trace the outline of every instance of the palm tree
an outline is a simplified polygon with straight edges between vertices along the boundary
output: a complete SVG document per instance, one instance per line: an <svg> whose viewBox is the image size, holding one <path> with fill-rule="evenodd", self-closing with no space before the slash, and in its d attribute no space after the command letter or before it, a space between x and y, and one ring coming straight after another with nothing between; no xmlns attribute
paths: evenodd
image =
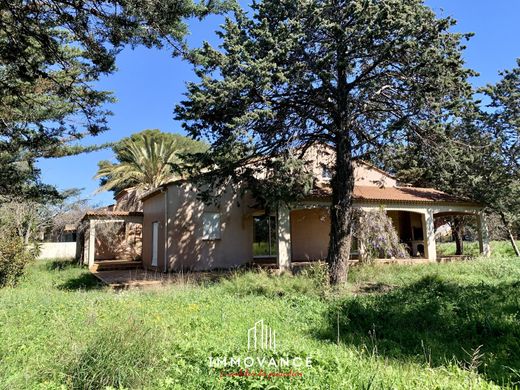
<svg viewBox="0 0 520 390"><path fill-rule="evenodd" d="M100 191L109 190L116 192L132 187L142 192L150 190L176 178L180 178L181 174L174 172L173 167L183 161L183 154L202 152L207 149L206 144L175 134L163 133L158 130L145 130L122 140L113 147L118 163L113 163L105 160L98 164L99 168L95 178L101 179Z"/></svg>

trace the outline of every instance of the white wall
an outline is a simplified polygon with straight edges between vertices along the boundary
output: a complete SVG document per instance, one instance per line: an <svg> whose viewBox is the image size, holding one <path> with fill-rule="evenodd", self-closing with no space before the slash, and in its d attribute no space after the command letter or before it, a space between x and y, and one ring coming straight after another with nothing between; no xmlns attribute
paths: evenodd
<svg viewBox="0 0 520 390"><path fill-rule="evenodd" d="M39 260L46 259L70 259L75 257L76 253L76 242L51 242L49 243L41 243L40 248L41 252L38 258Z"/></svg>

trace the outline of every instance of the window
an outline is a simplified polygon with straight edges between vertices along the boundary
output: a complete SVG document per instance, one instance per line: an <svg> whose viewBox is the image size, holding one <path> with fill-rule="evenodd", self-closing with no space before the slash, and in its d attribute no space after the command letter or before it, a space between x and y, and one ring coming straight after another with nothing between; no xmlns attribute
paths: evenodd
<svg viewBox="0 0 520 390"><path fill-rule="evenodd" d="M321 175L323 180L331 180L332 178L332 171L328 166L324 165L322 165L322 175Z"/></svg>
<svg viewBox="0 0 520 390"><path fill-rule="evenodd" d="M253 257L272 257L276 256L277 243L276 238L276 220L274 216L260 216L258 217L254 217L253 224L254 237L253 242Z"/></svg>
<svg viewBox="0 0 520 390"><path fill-rule="evenodd" d="M217 240L221 238L221 228L220 213L209 212L205 212L202 216L203 230L203 240Z"/></svg>

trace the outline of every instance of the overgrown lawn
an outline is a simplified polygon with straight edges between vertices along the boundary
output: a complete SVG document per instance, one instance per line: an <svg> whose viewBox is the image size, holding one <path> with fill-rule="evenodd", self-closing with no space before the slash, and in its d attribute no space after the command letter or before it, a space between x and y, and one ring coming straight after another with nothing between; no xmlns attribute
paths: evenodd
<svg viewBox="0 0 520 390"><path fill-rule="evenodd" d="M11 389L90 389L113 388L188 389L290 389L366 389L491 388L500 385L512 387L520 381L520 260L510 256L438 265L395 266L364 266L351 269L349 287L337 292L323 286L323 271L318 267L294 276L272 276L265 272L241 272L216 282L200 285L184 283L153 290L114 292L103 287L85 270L64 262L42 262L35 264L19 286L0 290L0 388ZM239 370L232 368L222 370L209 367L209 356L247 356L247 330L262 318L277 332L277 351L264 354L276 356L312 356L312 367L301 368L302 377L220 377Z"/></svg>

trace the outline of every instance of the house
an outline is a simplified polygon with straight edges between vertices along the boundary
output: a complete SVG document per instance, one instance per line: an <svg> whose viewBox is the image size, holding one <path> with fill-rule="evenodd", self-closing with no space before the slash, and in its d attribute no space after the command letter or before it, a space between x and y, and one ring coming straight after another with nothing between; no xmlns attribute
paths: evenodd
<svg viewBox="0 0 520 390"><path fill-rule="evenodd" d="M228 189L211 204L205 204L197 198L197 188L190 182L183 180L172 181L149 192L142 197L142 260L144 268L158 271L205 270L230 268L253 262L275 264L281 269L289 269L292 263L314 261L326 258L330 228L329 218L331 166L334 155L330 148L314 147L305 152L305 156L316 179L313 191L303 200L280 208L269 215L256 207L257 203L250 193ZM418 188L400 184L393 176L369 164L358 161L355 166L354 206L366 210L383 207L391 218L402 242L409 246L410 258L436 260L435 234L434 218L451 215L472 215L476 218L479 229L480 252L485 255L490 255L487 231L481 205L470 200L458 198L432 188ZM363 248L354 248L354 256Z"/></svg>

